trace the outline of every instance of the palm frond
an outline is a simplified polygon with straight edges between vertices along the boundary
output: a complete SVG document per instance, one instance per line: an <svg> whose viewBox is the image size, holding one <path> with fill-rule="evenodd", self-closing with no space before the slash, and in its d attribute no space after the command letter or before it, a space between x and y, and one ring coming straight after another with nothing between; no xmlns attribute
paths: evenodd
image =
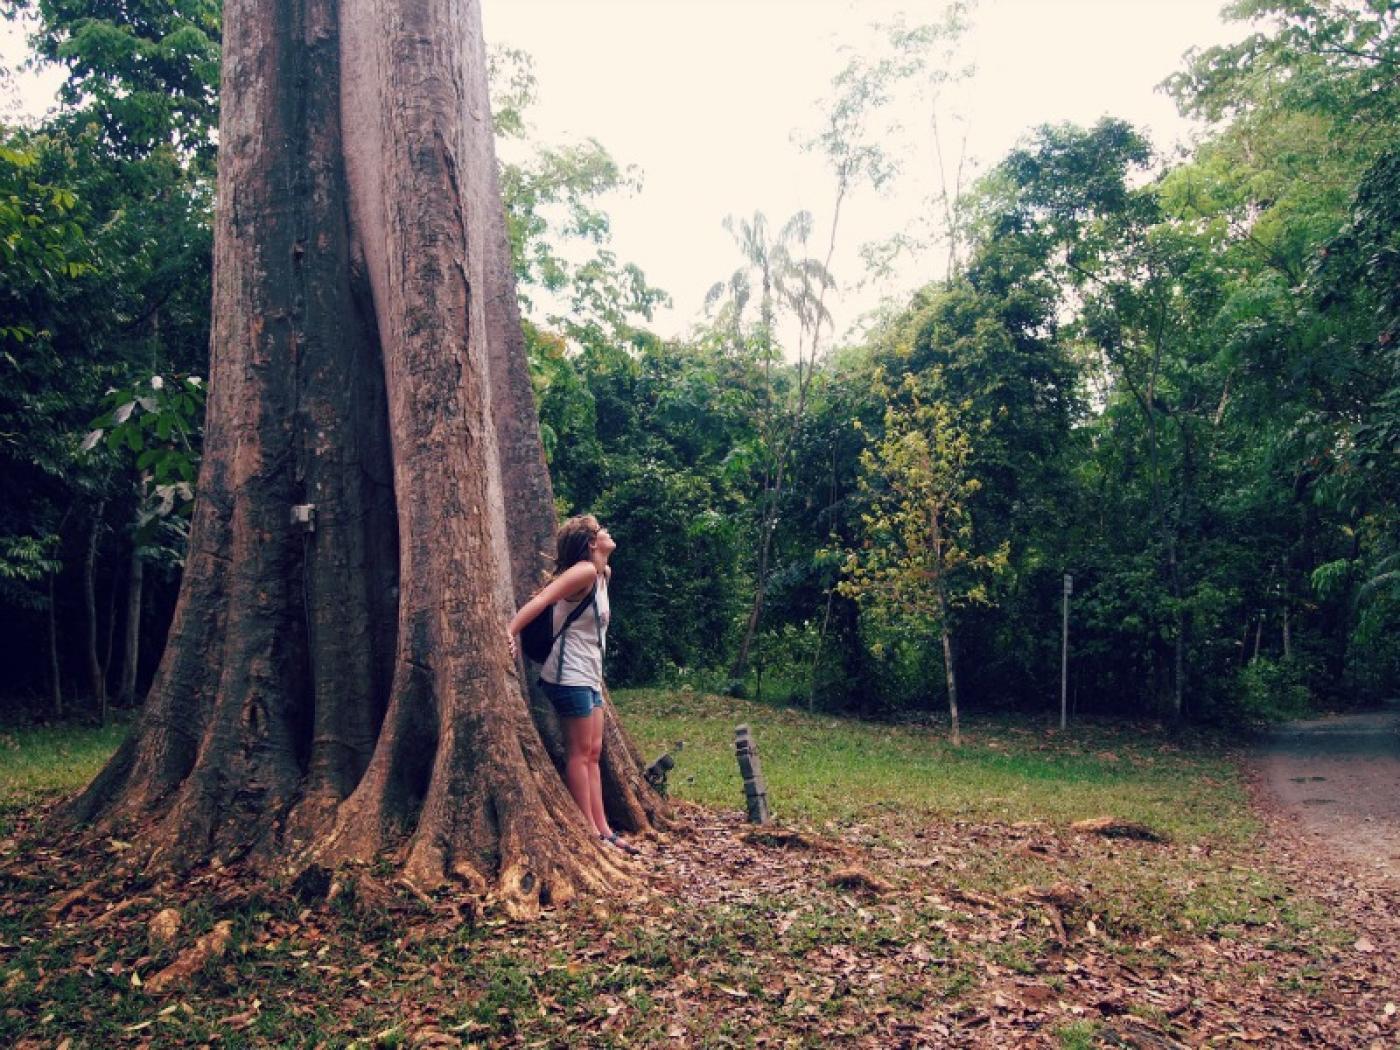
<svg viewBox="0 0 1400 1050"><path fill-rule="evenodd" d="M1383 557L1373 568L1371 577L1361 585L1356 594L1355 603L1359 605L1381 592L1400 584L1400 552Z"/></svg>
<svg viewBox="0 0 1400 1050"><path fill-rule="evenodd" d="M814 227L814 220L811 212L804 209L793 214L784 225L779 235L779 242L783 244L804 243L811 237Z"/></svg>

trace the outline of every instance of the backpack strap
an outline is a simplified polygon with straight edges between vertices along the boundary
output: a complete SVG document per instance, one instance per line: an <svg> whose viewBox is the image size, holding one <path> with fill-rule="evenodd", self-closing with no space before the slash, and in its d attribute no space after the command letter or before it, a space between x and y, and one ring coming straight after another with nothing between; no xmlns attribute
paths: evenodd
<svg viewBox="0 0 1400 1050"><path fill-rule="evenodd" d="M601 615L596 600L596 583L594 600L592 604L594 613L595 627L600 652L606 652L605 639L602 632L601 621ZM603 585L605 590L607 586L605 579Z"/></svg>
<svg viewBox="0 0 1400 1050"><path fill-rule="evenodd" d="M562 676L563 662L565 646L564 637L568 629L582 614L589 607L596 607L597 584L596 579L587 601L581 602L568 616L565 622L552 638L551 647L558 641L559 649L556 671L556 680Z"/></svg>

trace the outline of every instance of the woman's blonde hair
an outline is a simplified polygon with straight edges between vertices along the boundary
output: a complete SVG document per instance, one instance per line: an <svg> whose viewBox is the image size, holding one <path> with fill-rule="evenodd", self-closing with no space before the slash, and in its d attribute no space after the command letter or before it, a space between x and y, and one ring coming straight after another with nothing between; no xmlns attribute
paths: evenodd
<svg viewBox="0 0 1400 1050"><path fill-rule="evenodd" d="M589 546L602 527L593 515L579 515L570 518L560 525L556 534L556 556L555 575L559 574L581 561L587 560L589 556Z"/></svg>

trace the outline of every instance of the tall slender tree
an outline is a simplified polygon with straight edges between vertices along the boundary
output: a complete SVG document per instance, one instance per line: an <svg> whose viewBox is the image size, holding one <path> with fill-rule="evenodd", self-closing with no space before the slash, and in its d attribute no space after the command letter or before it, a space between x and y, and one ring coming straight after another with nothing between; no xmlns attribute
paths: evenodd
<svg viewBox="0 0 1400 1050"><path fill-rule="evenodd" d="M64 810L69 821L140 822L153 862L182 867L213 857L258 861L291 853L328 860L367 859L389 850L420 887L455 879L477 892L494 892L518 915L625 877L569 800L549 754L558 729L528 694L503 642L508 613L537 582L553 525L552 501L524 357L493 146L479 8L475 0L233 0L225 6L209 415L186 571L168 646L139 725L96 781ZM634 831L650 826L660 805L638 777L639 759L609 711L604 770L610 817Z"/></svg>
<svg viewBox="0 0 1400 1050"><path fill-rule="evenodd" d="M782 501L791 446L805 414L808 390L815 368L815 357L806 356L809 335L814 343L820 327L831 320L822 296L834 283L829 273L830 253L825 264L794 252L804 247L812 232L812 214L801 210L786 221L776 237L770 235L766 216L757 211L752 221L728 217L724 224L743 254L744 264L728 281L715 284L707 295L707 305L724 301L722 325L732 325L736 343L743 339L742 319L755 277L759 286L759 319L752 338L762 363L764 409L760 421L761 489L758 507L758 536L755 545L754 593L738 649L730 671L731 679L743 679L768 588L773 534ZM783 370L776 330L781 312L796 318L800 329L795 396L786 400L776 389L774 369Z"/></svg>

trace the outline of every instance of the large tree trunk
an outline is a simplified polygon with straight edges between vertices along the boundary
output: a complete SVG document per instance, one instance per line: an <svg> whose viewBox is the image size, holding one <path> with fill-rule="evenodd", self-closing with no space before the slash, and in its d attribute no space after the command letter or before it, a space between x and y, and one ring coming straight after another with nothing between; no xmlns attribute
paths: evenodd
<svg viewBox="0 0 1400 1050"><path fill-rule="evenodd" d="M186 573L167 648L136 733L67 813L74 818L147 820L155 861L183 866L212 856L258 860L285 855L363 862L388 850L420 887L454 878L475 891L494 891L517 914L626 878L564 789L504 640L516 600L536 583L555 520L515 309L496 174L479 12L470 0L234 0L226 4L209 420ZM641 780L635 753L612 718L606 743L608 803L626 828L645 830L659 805ZM293 506L314 505L314 530L290 523Z"/></svg>

